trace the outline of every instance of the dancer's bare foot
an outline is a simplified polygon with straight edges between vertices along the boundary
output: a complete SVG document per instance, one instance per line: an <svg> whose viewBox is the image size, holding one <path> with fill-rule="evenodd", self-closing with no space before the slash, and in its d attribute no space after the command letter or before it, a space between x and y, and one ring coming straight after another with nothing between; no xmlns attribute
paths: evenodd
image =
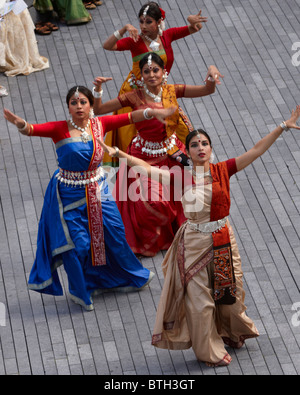
<svg viewBox="0 0 300 395"><path fill-rule="evenodd" d="M231 363L232 359L230 355L228 354L226 354L224 358L222 359L224 360L222 360L217 363L205 362L205 364L209 367L216 367L227 366Z"/></svg>

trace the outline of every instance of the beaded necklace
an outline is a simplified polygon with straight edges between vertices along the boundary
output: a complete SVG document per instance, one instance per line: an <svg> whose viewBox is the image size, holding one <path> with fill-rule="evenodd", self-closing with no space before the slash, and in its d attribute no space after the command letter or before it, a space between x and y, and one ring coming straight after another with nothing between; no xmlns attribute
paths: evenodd
<svg viewBox="0 0 300 395"><path fill-rule="evenodd" d="M160 92L156 95L149 91L147 87L145 87L145 91L147 95L148 95L152 98L153 98L156 103L160 103L162 100L162 86Z"/></svg>
<svg viewBox="0 0 300 395"><path fill-rule="evenodd" d="M143 37L149 42L150 42L149 48L150 47L153 51L158 51L160 47L160 43L157 42L158 38L159 40L159 35L153 40L149 37L144 34L142 34Z"/></svg>
<svg viewBox="0 0 300 395"><path fill-rule="evenodd" d="M89 140L89 133L87 133L87 131L90 125L90 119L88 122L85 128L82 128L78 126L74 123L73 119L71 117L70 121L71 125L76 129L80 131L81 131L81 140L85 143L87 143Z"/></svg>

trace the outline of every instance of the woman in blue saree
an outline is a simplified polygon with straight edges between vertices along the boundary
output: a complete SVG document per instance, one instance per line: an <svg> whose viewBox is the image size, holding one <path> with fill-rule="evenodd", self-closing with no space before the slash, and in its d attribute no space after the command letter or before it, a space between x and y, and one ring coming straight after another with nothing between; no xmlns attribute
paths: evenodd
<svg viewBox="0 0 300 395"><path fill-rule="evenodd" d="M127 114L97 118L93 118L91 114L94 99L91 91L84 87L74 87L68 92L67 101L70 114L70 120L31 125L5 108L4 115L7 120L17 126L20 133L29 136L51 137L56 146L59 169L53 175L46 191L39 225L36 256L28 282L29 289L42 293L58 296L64 294L57 270L62 264L67 274L71 299L88 310L94 310L92 295L107 290L134 291L143 289L151 280L154 273L143 267L126 242L124 227L120 214L109 190L101 163L103 151L97 139L102 140L106 132L114 128L141 121L153 116L162 121L172 113L173 109L163 110L140 110Z"/></svg>

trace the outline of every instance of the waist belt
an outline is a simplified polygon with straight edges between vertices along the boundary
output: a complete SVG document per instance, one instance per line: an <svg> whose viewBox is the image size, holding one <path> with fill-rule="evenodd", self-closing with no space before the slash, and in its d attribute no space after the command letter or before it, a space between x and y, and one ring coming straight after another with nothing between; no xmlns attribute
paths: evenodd
<svg viewBox="0 0 300 395"><path fill-rule="evenodd" d="M160 142L150 141L145 140L138 134L133 140L133 145L134 143L136 148L141 147L141 151L149 156L153 156L156 157L166 155L168 151L172 149L175 146L176 142L176 134L174 133L168 138Z"/></svg>
<svg viewBox="0 0 300 395"><path fill-rule="evenodd" d="M225 218L219 220L205 223L194 223L190 222L190 220L187 221L191 229L202 233L212 233L217 232L224 227L225 227L227 219L227 217L223 217Z"/></svg>
<svg viewBox="0 0 300 395"><path fill-rule="evenodd" d="M98 167L97 169L89 171L75 172L59 168L59 172L56 176L59 182L63 183L68 186L77 187L85 187L85 186L98 181L105 176L105 175L104 171L102 167Z"/></svg>

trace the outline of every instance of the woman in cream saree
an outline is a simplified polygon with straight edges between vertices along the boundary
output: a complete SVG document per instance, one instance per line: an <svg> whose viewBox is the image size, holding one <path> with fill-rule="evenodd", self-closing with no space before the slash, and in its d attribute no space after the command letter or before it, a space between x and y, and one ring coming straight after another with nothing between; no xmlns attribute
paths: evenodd
<svg viewBox="0 0 300 395"><path fill-rule="evenodd" d="M232 229L228 220L230 209L230 177L250 165L258 158L263 155L282 134L284 130L295 129L300 130L296 123L300 115L300 104L287 121L282 123L264 137L252 148L240 156L215 164L211 163L212 148L209 136L202 130L193 131L186 138L186 149L193 162L192 173L192 180L182 197L182 203L187 220L178 231L163 261L164 284L156 315L152 339L152 344L161 349L182 350L192 347L197 359L204 362L209 366L222 366L230 364L232 359L225 347L241 348L247 338L256 338L259 334L253 321L246 315L245 296L240 256ZM164 177L170 181L170 172L152 167L146 162L106 146L105 148L110 155L116 155L127 160L130 166L143 166L147 171L148 176L158 172L164 182Z"/></svg>
<svg viewBox="0 0 300 395"><path fill-rule="evenodd" d="M39 54L36 38L34 31L35 27L29 12L26 8L25 10L18 15L15 15L13 11L10 12L6 15L1 23L0 30L0 72L4 72L6 76L26 75L49 68L49 64L48 59Z"/></svg>

